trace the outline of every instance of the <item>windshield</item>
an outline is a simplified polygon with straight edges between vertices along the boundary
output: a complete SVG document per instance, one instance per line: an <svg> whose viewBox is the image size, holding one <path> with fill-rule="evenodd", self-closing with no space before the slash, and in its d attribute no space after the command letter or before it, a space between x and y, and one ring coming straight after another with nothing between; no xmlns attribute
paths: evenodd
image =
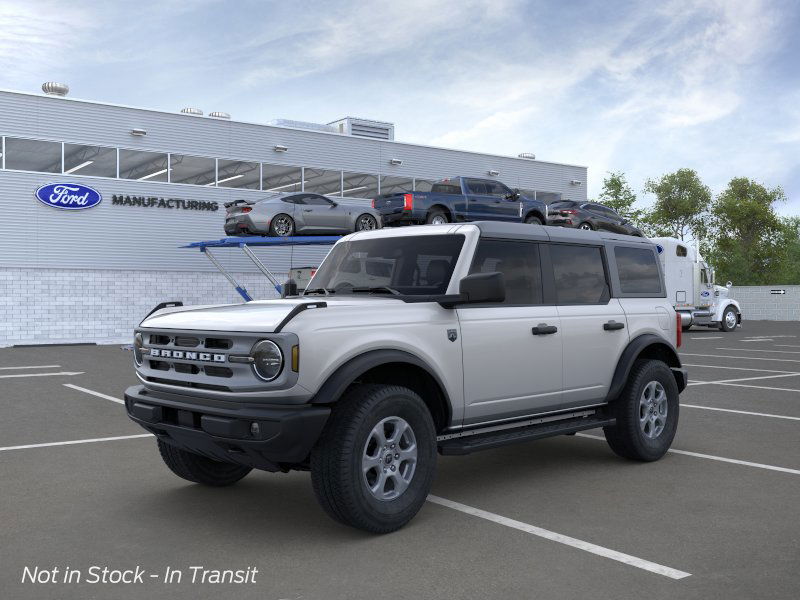
<svg viewBox="0 0 800 600"><path fill-rule="evenodd" d="M465 239L463 235L420 235L376 238L350 241L337 244L322 264L309 284L305 294L334 294L339 295L368 293L414 295L441 295L445 293Z"/></svg>

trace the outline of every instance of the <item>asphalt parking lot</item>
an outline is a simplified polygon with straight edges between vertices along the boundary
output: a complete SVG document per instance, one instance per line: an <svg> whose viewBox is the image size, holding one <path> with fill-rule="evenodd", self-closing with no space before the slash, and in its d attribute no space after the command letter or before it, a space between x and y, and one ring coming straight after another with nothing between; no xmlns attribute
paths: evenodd
<svg viewBox="0 0 800 600"><path fill-rule="evenodd" d="M233 488L209 489L177 479L162 463L153 439L127 419L120 401L124 388L135 383L130 354L116 346L71 346L0 349L0 598L277 598L297 599L366 598L798 598L800 586L800 323L749 322L732 334L702 328L685 333L681 354L692 382L681 398L681 418L673 450L657 463L639 464L618 459L600 438L600 430L483 452L465 457L441 457L432 499L408 527L388 536L374 536L340 526L327 518L315 501L307 473L274 474L254 472ZM76 569L84 573L92 566L147 570L143 584L21 583L25 567ZM214 569L258 569L255 583L190 583L191 565ZM167 568L183 572L182 583L163 583Z"/></svg>

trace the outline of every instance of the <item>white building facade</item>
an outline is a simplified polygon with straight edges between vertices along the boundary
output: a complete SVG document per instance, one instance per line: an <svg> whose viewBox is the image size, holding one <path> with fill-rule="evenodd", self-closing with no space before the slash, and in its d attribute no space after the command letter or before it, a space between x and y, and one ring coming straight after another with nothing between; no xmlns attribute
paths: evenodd
<svg viewBox="0 0 800 600"><path fill-rule="evenodd" d="M396 142L392 124L349 118L322 126L284 121L269 125L240 122L219 116L155 111L45 95L0 91L0 345L128 341L131 329L159 302L178 299L188 305L242 301L236 292L199 251L179 248L187 243L224 237L224 203L240 198L259 198L269 191L312 191L367 204L379 193L430 189L431 182L449 176L493 177L512 187L533 191L546 202L557 198L586 200L586 167L422 146ZM61 210L37 200L35 193L39 187L56 184L89 186L101 196L98 205L80 210ZM328 248L309 246L257 252L275 274L285 274L290 266L317 266ZM256 299L275 296L273 288L238 251L221 251L216 254Z"/></svg>

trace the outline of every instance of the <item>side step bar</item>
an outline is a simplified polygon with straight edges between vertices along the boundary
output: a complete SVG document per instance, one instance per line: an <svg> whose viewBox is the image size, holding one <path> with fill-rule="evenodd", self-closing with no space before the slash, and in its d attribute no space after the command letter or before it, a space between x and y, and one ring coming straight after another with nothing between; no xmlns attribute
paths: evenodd
<svg viewBox="0 0 800 600"><path fill-rule="evenodd" d="M516 443L524 442L596 428L615 425L615 419L595 415L591 416L566 419L496 432L478 433L468 436L438 441L439 452L443 455L464 455L481 450L495 448Z"/></svg>

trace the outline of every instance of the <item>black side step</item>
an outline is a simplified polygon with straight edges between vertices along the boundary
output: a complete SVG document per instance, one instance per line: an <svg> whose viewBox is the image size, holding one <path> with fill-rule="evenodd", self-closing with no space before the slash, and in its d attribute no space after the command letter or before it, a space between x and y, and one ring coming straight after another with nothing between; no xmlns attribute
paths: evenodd
<svg viewBox="0 0 800 600"><path fill-rule="evenodd" d="M481 450L489 449L511 444L535 440L553 436L568 434L595 428L615 425L615 419L596 416L591 416L544 423L515 429L468 436L440 441L438 445L439 452L443 455L464 455Z"/></svg>

